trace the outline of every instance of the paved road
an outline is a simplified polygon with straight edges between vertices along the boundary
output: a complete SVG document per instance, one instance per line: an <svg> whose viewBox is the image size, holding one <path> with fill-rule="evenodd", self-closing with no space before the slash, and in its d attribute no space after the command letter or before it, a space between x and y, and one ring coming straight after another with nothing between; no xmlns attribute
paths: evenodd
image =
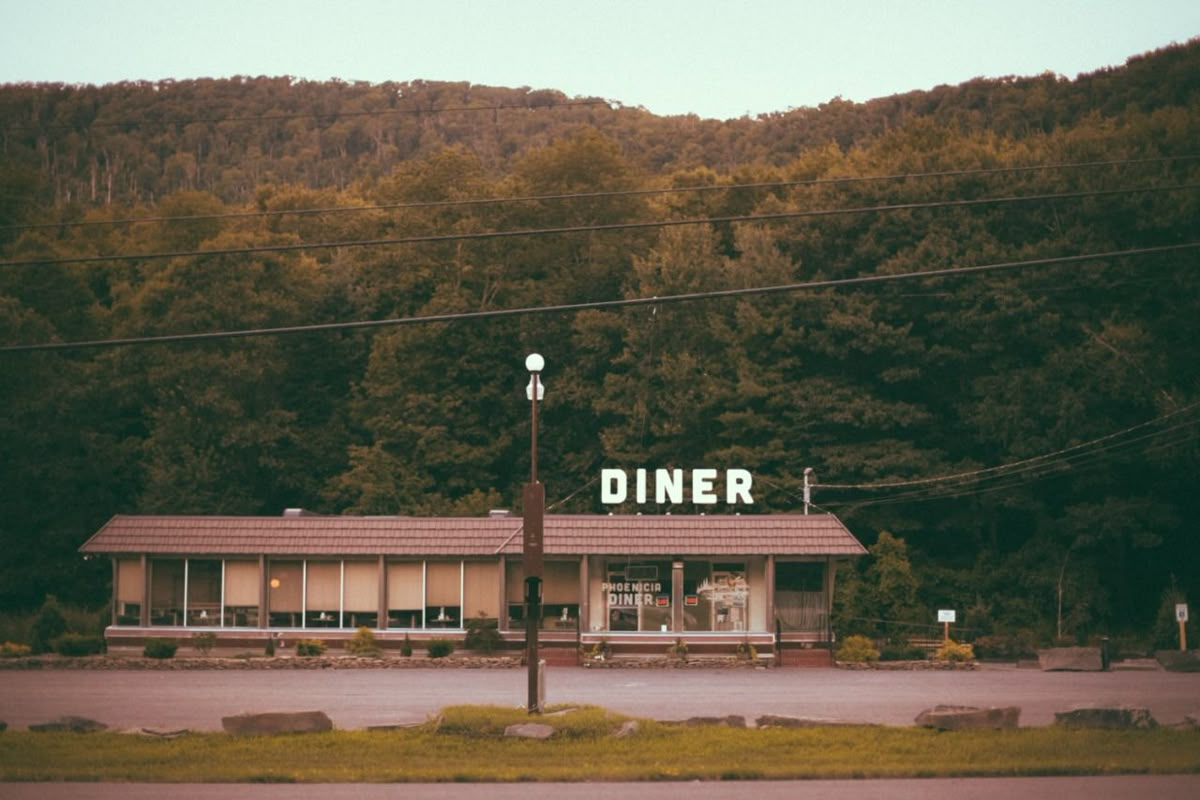
<svg viewBox="0 0 1200 800"><path fill-rule="evenodd" d="M708 782L494 784L323 784L268 785L56 784L0 784L0 796L6 800L140 800L217 800L223 798L262 800L458 800L528 800L533 796L569 800L593 800L598 797L633 798L640 800L686 800L753 797L757 800L1007 800L1014 798L1066 800L1071 797L1092 800L1149 800L1193 800L1200 795L1200 775L1090 777L808 781Z"/></svg>
<svg viewBox="0 0 1200 800"><path fill-rule="evenodd" d="M750 719L766 713L909 726L920 711L937 704L986 706L1015 705L1022 707L1022 726L1053 724L1054 712L1085 705L1118 704L1148 707L1160 724L1174 724L1200 709L1200 673L1139 672L1051 673L1008 667L990 667L970 672L900 672L788 669L756 670L592 670L565 667L546 670L547 703L588 703L637 716L674 720L690 716L741 714ZM6 671L0 675L0 717L14 730L66 714L84 715L119 729L145 727L220 731L220 717L247 711L323 710L343 729L422 720L443 706L465 702L522 706L527 693L524 669L484 670L406 669L400 670L146 671Z"/></svg>

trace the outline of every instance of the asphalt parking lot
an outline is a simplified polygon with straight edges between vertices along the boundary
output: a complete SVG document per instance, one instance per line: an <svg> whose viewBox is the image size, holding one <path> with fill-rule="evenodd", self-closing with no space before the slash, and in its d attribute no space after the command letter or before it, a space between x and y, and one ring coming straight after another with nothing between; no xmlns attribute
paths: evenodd
<svg viewBox="0 0 1200 800"><path fill-rule="evenodd" d="M1049 672L1005 666L987 666L975 671L886 672L827 669L619 669L547 668L546 703L594 704L635 716L665 720L736 714L750 719L766 714L892 725L910 725L922 710L938 704L1021 707L1021 726L1052 725L1055 712L1081 706L1122 705L1147 707L1161 725L1177 724L1200 709L1200 674L1157 671L1117 671L1102 673ZM328 713L337 728L348 729L419 721L450 704L524 705L527 689L525 669L428 669L130 671L70 670L5 671L0 682L0 718L14 730L69 714L92 718L117 729L221 730L221 717L243 712L319 710Z"/></svg>

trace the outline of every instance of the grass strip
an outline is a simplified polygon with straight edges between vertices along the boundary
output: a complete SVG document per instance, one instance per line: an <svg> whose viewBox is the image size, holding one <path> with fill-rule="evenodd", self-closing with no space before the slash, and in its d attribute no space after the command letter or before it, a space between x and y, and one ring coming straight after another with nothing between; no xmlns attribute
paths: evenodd
<svg viewBox="0 0 1200 800"><path fill-rule="evenodd" d="M594 708L534 719L555 726L556 735L545 741L503 738L504 725L531 720L518 709L459 707L445 710L440 723L413 729L244 737L196 733L169 741L116 733L83 734L10 732L0 734L0 781L291 782L441 782L725 780L1199 773L1200 769L1200 732L1165 729L1145 731L1075 730L1054 727L946 733L916 728L868 727L793 729L742 729L718 727L690 727L642 721L636 733L623 739L611 735L625 718Z"/></svg>

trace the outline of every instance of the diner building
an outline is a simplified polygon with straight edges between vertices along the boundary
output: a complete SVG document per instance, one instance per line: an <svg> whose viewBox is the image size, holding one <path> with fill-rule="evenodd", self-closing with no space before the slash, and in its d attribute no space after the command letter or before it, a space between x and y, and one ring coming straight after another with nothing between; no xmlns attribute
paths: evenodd
<svg viewBox="0 0 1200 800"><path fill-rule="evenodd" d="M494 620L506 645L515 655L525 644L521 517L501 511L475 518L323 516L292 508L279 517L193 516L115 516L80 548L85 555L112 559L112 620L105 633L111 651L140 649L148 638L173 638L185 645L194 633L214 633L217 647L261 651L269 638L284 652L298 639L324 638L334 650L366 625L386 650L397 650L405 640L420 649L430 638L464 639L469 618ZM829 514L726 515L547 515L544 525L544 577L539 629L540 651L550 663L575 663L580 651L600 643L615 656L662 653L681 638L692 654L733 654L741 643L751 644L763 660L778 664L828 664L834 634L829 621L837 567L866 551L839 519Z"/></svg>

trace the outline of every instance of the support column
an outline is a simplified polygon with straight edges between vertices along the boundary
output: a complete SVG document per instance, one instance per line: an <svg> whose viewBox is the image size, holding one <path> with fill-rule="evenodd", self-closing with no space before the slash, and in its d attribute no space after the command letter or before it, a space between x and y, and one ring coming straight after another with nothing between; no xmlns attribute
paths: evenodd
<svg viewBox="0 0 1200 800"><path fill-rule="evenodd" d="M382 554L378 556L377 567L378 575L377 580L378 590L377 629L386 629L388 626L388 596L386 557Z"/></svg>
<svg viewBox="0 0 1200 800"><path fill-rule="evenodd" d="M671 601L672 605L671 628L673 632L682 633L684 628L683 605L684 561L676 559L672 561L672 580Z"/></svg>
<svg viewBox="0 0 1200 800"><path fill-rule="evenodd" d="M774 603L776 575L775 555L766 555L764 572L766 593L765 606L765 624L768 631L775 631L775 612Z"/></svg>
<svg viewBox="0 0 1200 800"><path fill-rule="evenodd" d="M583 632L591 631L590 618L590 595L589 556L583 554L580 559L579 579L580 583L580 597L578 621L579 630Z"/></svg>
<svg viewBox="0 0 1200 800"><path fill-rule="evenodd" d="M145 553L140 556L141 561L143 585L142 596L142 601L139 616L139 625L147 628L150 624L150 610L152 585L151 566L150 561Z"/></svg>
<svg viewBox="0 0 1200 800"><path fill-rule="evenodd" d="M260 554L258 558L259 566L259 591L258 628L269 628L269 573L268 568L269 564L265 555Z"/></svg>
<svg viewBox="0 0 1200 800"><path fill-rule="evenodd" d="M508 623L507 556L501 554L498 558L498 584L499 590L497 622L498 631L505 632L509 630Z"/></svg>

